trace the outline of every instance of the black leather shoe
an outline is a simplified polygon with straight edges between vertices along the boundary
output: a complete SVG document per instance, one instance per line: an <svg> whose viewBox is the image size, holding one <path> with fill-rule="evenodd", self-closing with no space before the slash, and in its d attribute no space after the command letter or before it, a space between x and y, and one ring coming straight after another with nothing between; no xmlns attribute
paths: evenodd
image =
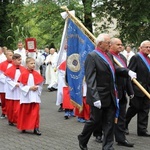
<svg viewBox="0 0 150 150"><path fill-rule="evenodd" d="M58 110L58 112L64 112L64 110L61 106Z"/></svg>
<svg viewBox="0 0 150 150"><path fill-rule="evenodd" d="M64 116L65 120L66 120L70 118L68 116Z"/></svg>
<svg viewBox="0 0 150 150"><path fill-rule="evenodd" d="M119 147L120 146L133 147L134 145L135 144L131 143L127 140L124 141L120 142L118 142Z"/></svg>
<svg viewBox="0 0 150 150"><path fill-rule="evenodd" d="M8 124L11 126L16 126L11 122L9 120Z"/></svg>
<svg viewBox="0 0 150 150"><path fill-rule="evenodd" d="M41 135L41 131L40 133L39 129L34 129L34 134L39 135Z"/></svg>
<svg viewBox="0 0 150 150"><path fill-rule="evenodd" d="M102 136L96 136L96 137L95 141L99 143L102 143Z"/></svg>
<svg viewBox="0 0 150 150"><path fill-rule="evenodd" d="M145 133L139 133L138 136L150 137L150 134L147 132L143 132Z"/></svg>
<svg viewBox="0 0 150 150"><path fill-rule="evenodd" d="M6 118L5 115L6 114L2 114L0 118L2 119Z"/></svg>
<svg viewBox="0 0 150 150"><path fill-rule="evenodd" d="M26 133L26 130L22 130L22 133Z"/></svg>
<svg viewBox="0 0 150 150"><path fill-rule="evenodd" d="M80 137L80 135L78 135L79 145L80 149L83 150L88 150L88 149L87 145L83 145L81 142Z"/></svg>

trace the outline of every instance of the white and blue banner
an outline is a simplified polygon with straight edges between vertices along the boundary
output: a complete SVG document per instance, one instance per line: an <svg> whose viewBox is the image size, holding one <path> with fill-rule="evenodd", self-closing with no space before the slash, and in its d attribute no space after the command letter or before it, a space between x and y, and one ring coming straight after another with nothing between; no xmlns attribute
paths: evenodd
<svg viewBox="0 0 150 150"><path fill-rule="evenodd" d="M77 25L70 19L68 19L67 36L67 70L66 68L67 81L70 88L70 96L73 103L80 107L81 106L82 108L82 99L83 97L82 88L84 76L84 64L88 53L94 50L95 47L91 40L87 37Z"/></svg>

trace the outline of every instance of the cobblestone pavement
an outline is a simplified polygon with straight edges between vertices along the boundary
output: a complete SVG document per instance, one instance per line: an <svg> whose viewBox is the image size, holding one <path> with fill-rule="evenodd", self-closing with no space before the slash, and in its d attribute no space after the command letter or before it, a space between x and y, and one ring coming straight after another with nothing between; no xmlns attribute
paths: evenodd
<svg viewBox="0 0 150 150"><path fill-rule="evenodd" d="M32 131L28 131L30 132L24 134L19 131L13 126L9 126L7 122L7 119L0 119L0 150L79 150L77 135L82 131L84 124L84 123L78 123L76 117L70 118L67 120L64 119L64 112L57 112L58 108L59 107L55 105L56 97L56 91L54 92L48 92L46 86L46 84L43 89L43 91L41 99L42 99L41 108L40 115L41 113L40 124L40 129L42 133L42 135L40 136L34 135ZM130 149L135 150L150 150L150 138L142 137L138 137L136 133L136 118L137 117L133 118L129 126L130 133L131 134L127 136L127 139L131 142L135 143L135 144L134 148L130 148L119 146L115 143L114 142L114 146L115 150L126 150ZM88 144L89 150L100 150L101 148L101 144L95 142L95 140L93 136L92 136ZM150 124L149 126L149 133L150 131Z"/></svg>

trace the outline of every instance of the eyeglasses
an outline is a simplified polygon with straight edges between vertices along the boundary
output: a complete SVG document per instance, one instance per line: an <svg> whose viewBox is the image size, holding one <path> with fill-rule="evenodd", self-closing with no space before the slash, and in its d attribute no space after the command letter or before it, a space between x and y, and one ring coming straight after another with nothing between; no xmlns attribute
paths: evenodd
<svg viewBox="0 0 150 150"><path fill-rule="evenodd" d="M110 41L103 41L104 43L109 44L110 44Z"/></svg>
<svg viewBox="0 0 150 150"><path fill-rule="evenodd" d="M148 49L149 48L150 50L150 46L145 46L142 48L147 48Z"/></svg>

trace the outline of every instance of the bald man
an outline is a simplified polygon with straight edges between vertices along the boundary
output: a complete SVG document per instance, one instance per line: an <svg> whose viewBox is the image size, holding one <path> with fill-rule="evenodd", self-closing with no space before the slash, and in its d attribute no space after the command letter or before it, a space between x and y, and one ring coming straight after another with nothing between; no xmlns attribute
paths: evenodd
<svg viewBox="0 0 150 150"><path fill-rule="evenodd" d="M116 76L117 92L118 90L119 105L119 109L120 107L118 122L119 123L115 124L115 138L117 143L118 141L118 145L123 146L129 147L133 147L134 144L129 142L126 138L125 133L125 119L126 112L127 100L126 93L131 99L133 97L134 93L131 82L131 80L128 76L128 78L124 78L118 75ZM124 68L127 68L127 61L125 57L121 54L120 53L122 50L122 41L120 39L116 38L112 38L110 42L110 53L112 54L115 59L117 59Z"/></svg>

